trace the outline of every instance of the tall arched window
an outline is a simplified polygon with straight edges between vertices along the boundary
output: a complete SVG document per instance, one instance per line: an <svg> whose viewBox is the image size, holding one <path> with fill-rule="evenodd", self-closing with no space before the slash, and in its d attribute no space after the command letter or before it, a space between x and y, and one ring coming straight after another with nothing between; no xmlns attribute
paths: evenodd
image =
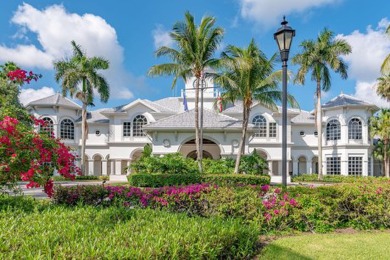
<svg viewBox="0 0 390 260"><path fill-rule="evenodd" d="M349 139L361 140L362 138L362 123L360 119L356 118L352 118L349 122L348 127L348 133Z"/></svg>
<svg viewBox="0 0 390 260"><path fill-rule="evenodd" d="M72 120L68 119L65 119L61 121L60 128L60 138L63 139L74 140L74 124Z"/></svg>
<svg viewBox="0 0 390 260"><path fill-rule="evenodd" d="M145 135L142 128L143 126L143 125L147 124L147 120L145 116L141 115L138 115L134 118L133 123L133 136L143 136Z"/></svg>
<svg viewBox="0 0 390 260"><path fill-rule="evenodd" d="M255 137L266 137L267 131L267 122L264 116L260 115L258 115L253 118L252 123L253 123L255 128L256 128Z"/></svg>
<svg viewBox="0 0 390 260"><path fill-rule="evenodd" d="M52 119L48 117L45 117L41 120L43 120L45 124L42 126L40 126L40 132L42 132L49 133L49 134L53 133L54 129L54 124Z"/></svg>
<svg viewBox="0 0 390 260"><path fill-rule="evenodd" d="M341 138L341 127L339 121L335 119L334 119L330 121L329 121L326 128L327 132L326 133L326 140L340 140Z"/></svg>

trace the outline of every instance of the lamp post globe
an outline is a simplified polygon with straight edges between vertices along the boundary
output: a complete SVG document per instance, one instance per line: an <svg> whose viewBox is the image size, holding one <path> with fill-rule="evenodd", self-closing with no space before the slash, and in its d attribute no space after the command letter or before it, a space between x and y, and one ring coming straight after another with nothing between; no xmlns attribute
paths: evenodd
<svg viewBox="0 0 390 260"><path fill-rule="evenodd" d="M295 35L295 30L290 27L284 17L281 23L282 26L274 33L274 38L276 41L280 52L282 63L282 71L283 69L282 78L282 185L286 187L287 185L287 63L292 40Z"/></svg>

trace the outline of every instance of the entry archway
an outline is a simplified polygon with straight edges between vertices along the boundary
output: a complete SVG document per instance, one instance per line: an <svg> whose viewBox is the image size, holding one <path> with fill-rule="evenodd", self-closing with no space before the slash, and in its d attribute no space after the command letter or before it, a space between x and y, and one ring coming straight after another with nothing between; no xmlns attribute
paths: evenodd
<svg viewBox="0 0 390 260"><path fill-rule="evenodd" d="M203 158L218 159L222 158L221 157L221 150L218 144L211 140L204 137L203 142ZM196 147L195 143L195 139L190 139L181 145L179 152L185 157L190 158L197 159Z"/></svg>

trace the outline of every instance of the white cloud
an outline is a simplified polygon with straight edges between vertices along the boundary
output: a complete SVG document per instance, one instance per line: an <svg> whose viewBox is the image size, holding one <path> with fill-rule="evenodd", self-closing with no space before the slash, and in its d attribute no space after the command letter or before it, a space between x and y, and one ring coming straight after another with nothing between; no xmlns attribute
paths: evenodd
<svg viewBox="0 0 390 260"><path fill-rule="evenodd" d="M241 11L241 16L245 19L251 20L256 22L267 27L271 25L273 26L279 22L282 19L283 15L296 14L296 13L301 14L312 8L321 7L321 6L334 4L340 2L340 0L296 0L292 1L278 0L239 0Z"/></svg>
<svg viewBox="0 0 390 260"><path fill-rule="evenodd" d="M62 5L53 5L41 10L39 10L28 4L25 3L19 6L12 19L11 22L19 26L18 38L22 38L29 33L36 35L36 39L39 45L18 45L15 47L0 46L0 61L12 60L22 67L31 67L47 69L52 69L52 62L58 60L71 56L71 46L70 42L73 40L85 50L88 56L98 56L106 58L110 61L110 69L102 73L106 76L111 88L111 98L123 98L127 99L133 97L132 92L128 88L136 83L127 80L136 77L125 71L123 64L123 49L118 42L117 35L115 29L102 18L92 14L87 14L81 15L74 13L68 13Z"/></svg>
<svg viewBox="0 0 390 260"><path fill-rule="evenodd" d="M336 37L344 39L352 46L352 53L344 57L344 59L349 65L349 77L358 80L358 81L369 82L376 80L380 75L380 67L384 59L390 52L390 39L384 32L390 22L386 19L382 19L379 23L377 28L373 30L371 26L367 26L367 31L363 33L355 31L348 35L339 35Z"/></svg>
<svg viewBox="0 0 390 260"><path fill-rule="evenodd" d="M390 103L383 99L379 97L376 93L376 82L374 81L372 82L357 82L355 89L355 93L354 96L359 99L364 100L364 101L375 105L381 108L390 108Z"/></svg>
<svg viewBox="0 0 390 260"><path fill-rule="evenodd" d="M161 25L157 25L156 29L153 30L152 33L153 36L155 49L159 49L158 48L163 46L172 47L174 43L174 42L170 36L170 34L169 36L170 31L165 30L163 26Z"/></svg>
<svg viewBox="0 0 390 260"><path fill-rule="evenodd" d="M47 87L43 87L39 89L35 89L29 88L28 89L22 88L19 97L20 102L24 105L26 105L31 102L36 100L44 98L55 94L55 92L53 88Z"/></svg>

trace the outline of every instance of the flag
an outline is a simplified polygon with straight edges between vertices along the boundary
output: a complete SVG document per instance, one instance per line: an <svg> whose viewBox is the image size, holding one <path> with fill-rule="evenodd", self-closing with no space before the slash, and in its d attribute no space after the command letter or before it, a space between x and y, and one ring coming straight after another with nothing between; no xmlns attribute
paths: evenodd
<svg viewBox="0 0 390 260"><path fill-rule="evenodd" d="M183 101L184 111L188 112L188 106L186 96L184 91L183 96Z"/></svg>
<svg viewBox="0 0 390 260"><path fill-rule="evenodd" d="M217 110L218 108L219 112L222 112L223 108L222 110L223 107L222 102L222 97L219 95L218 94L217 101Z"/></svg>

